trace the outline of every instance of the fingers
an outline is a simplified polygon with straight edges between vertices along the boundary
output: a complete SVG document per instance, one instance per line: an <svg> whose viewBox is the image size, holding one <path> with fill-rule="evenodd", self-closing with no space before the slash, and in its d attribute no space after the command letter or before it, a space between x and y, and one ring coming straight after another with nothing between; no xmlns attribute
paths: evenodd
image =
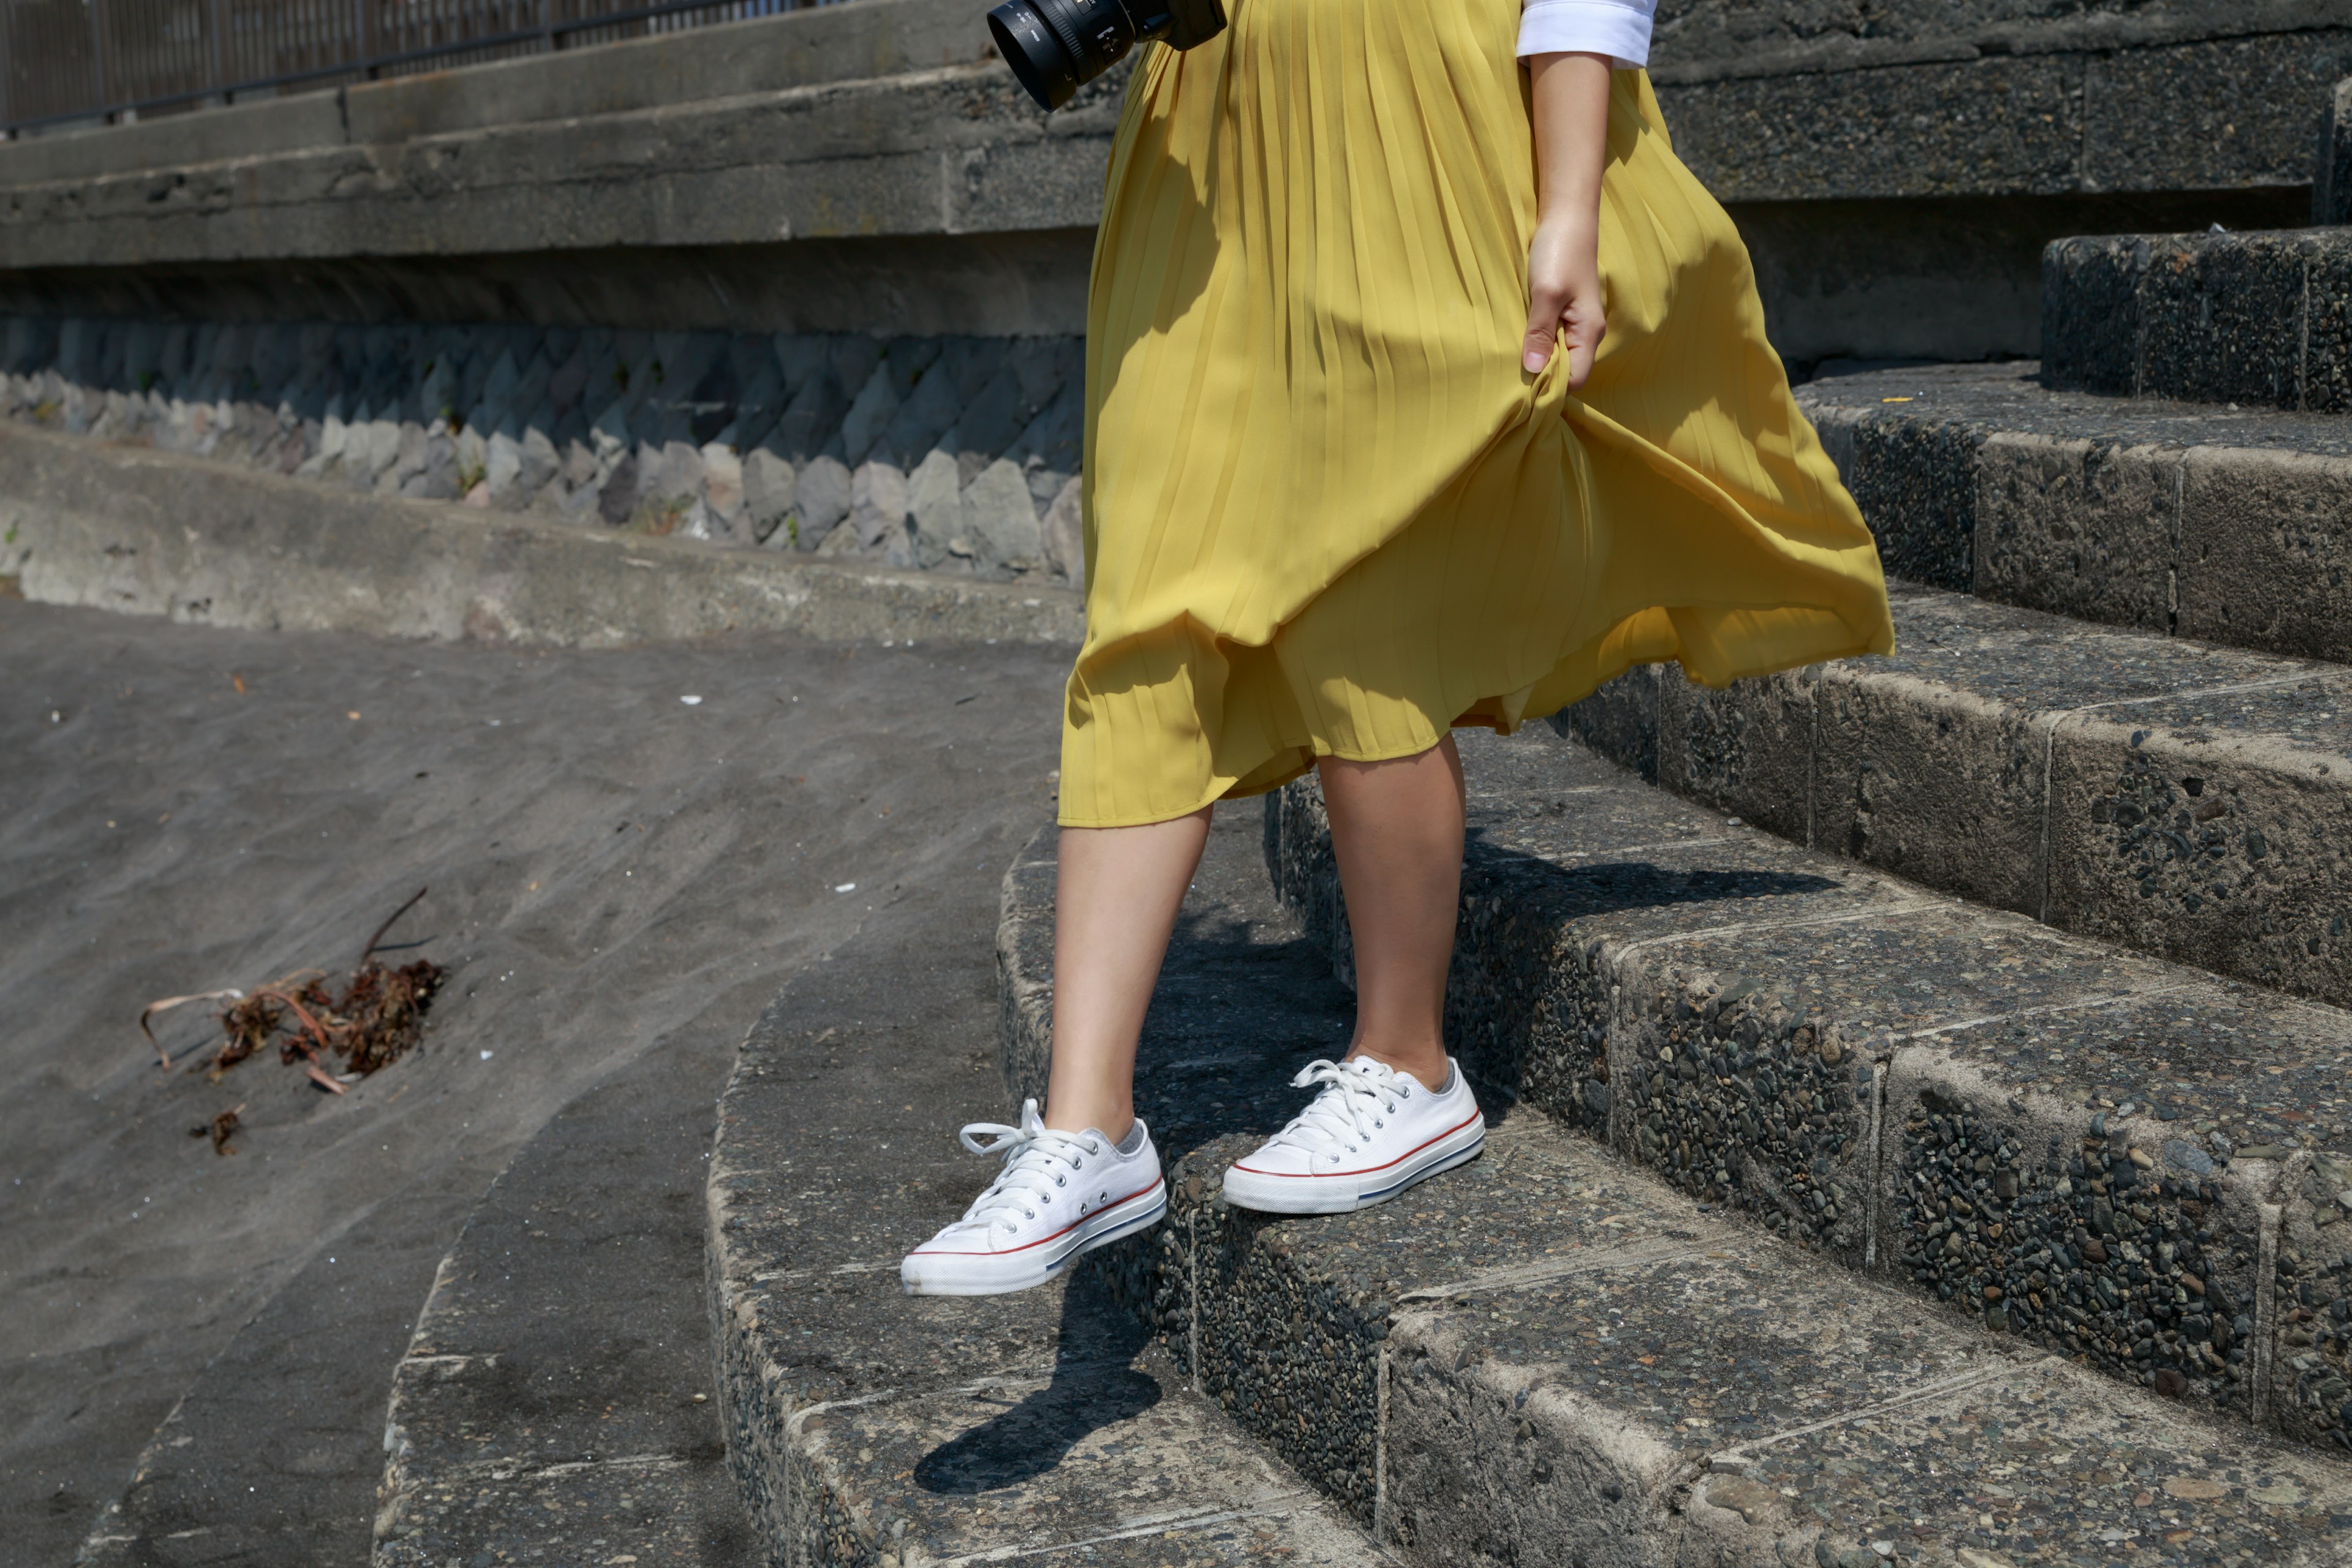
<svg viewBox="0 0 2352 1568"><path fill-rule="evenodd" d="M1606 334L1606 321L1595 313L1588 322L1572 316L1566 321L1564 333L1569 353L1568 386L1572 390L1583 388L1589 379L1601 344Z"/></svg>
<svg viewBox="0 0 2352 1568"><path fill-rule="evenodd" d="M1539 374L1549 362L1562 321L1564 299L1552 290L1537 289L1531 300L1526 332L1523 341L1522 367L1529 374Z"/></svg>

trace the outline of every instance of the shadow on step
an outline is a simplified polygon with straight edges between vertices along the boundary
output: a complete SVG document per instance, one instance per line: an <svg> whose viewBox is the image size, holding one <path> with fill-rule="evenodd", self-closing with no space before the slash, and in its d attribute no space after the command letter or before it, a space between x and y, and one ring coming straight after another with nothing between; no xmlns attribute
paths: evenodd
<svg viewBox="0 0 2352 1568"><path fill-rule="evenodd" d="M914 1468L914 1479L923 1489L937 1494L971 1496L1032 1482L1056 1468L1075 1447L1090 1435L1148 1412L1161 1399L1160 1384L1131 1363L1153 1336L1133 1312L1115 1303L1097 1277L1081 1272L1064 1291L1057 1357L1050 1383L923 1457ZM1002 1395L982 1394L974 1403L1003 1402Z"/></svg>

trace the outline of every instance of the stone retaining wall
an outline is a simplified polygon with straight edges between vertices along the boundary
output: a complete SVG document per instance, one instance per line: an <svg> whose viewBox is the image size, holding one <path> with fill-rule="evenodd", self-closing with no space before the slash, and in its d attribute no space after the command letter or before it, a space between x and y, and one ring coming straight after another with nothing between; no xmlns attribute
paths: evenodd
<svg viewBox="0 0 2352 1568"><path fill-rule="evenodd" d="M380 493L545 515L589 527L814 553L997 580L1081 578L1077 476L1084 417L1081 339L655 332L508 325L238 324L0 319L0 416L106 440L147 445Z"/></svg>

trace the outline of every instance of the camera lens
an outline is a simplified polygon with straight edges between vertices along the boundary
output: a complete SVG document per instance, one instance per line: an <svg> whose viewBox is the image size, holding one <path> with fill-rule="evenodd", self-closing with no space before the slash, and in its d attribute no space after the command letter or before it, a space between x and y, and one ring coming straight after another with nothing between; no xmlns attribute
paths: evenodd
<svg viewBox="0 0 2352 1568"><path fill-rule="evenodd" d="M1049 111L1067 102L1079 86L1108 69L1132 49L1141 30L1123 0L1006 0L989 13L988 23L1000 54L1032 97Z"/></svg>

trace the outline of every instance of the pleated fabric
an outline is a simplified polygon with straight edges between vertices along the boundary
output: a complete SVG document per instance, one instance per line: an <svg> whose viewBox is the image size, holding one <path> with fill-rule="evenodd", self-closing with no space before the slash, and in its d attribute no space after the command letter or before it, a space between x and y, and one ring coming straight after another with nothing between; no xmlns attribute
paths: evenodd
<svg viewBox="0 0 2352 1568"><path fill-rule="evenodd" d="M1537 189L1528 90L1514 49L1522 0L1232 0L1228 30L1191 52L1153 47L1132 78L1109 168L1089 307L1085 518L1087 634L1066 689L1059 815L1066 826L1149 824L1281 784L1326 754L1369 761L1425 751L1455 724L1510 729L1570 703L1633 664L1673 659L1706 685L1893 646L1875 545L1769 348L1748 258L1727 216L1675 158L1645 73L1613 72L1600 246L1610 330L1587 387L1569 393L1564 354L1536 376L1519 367Z"/></svg>

